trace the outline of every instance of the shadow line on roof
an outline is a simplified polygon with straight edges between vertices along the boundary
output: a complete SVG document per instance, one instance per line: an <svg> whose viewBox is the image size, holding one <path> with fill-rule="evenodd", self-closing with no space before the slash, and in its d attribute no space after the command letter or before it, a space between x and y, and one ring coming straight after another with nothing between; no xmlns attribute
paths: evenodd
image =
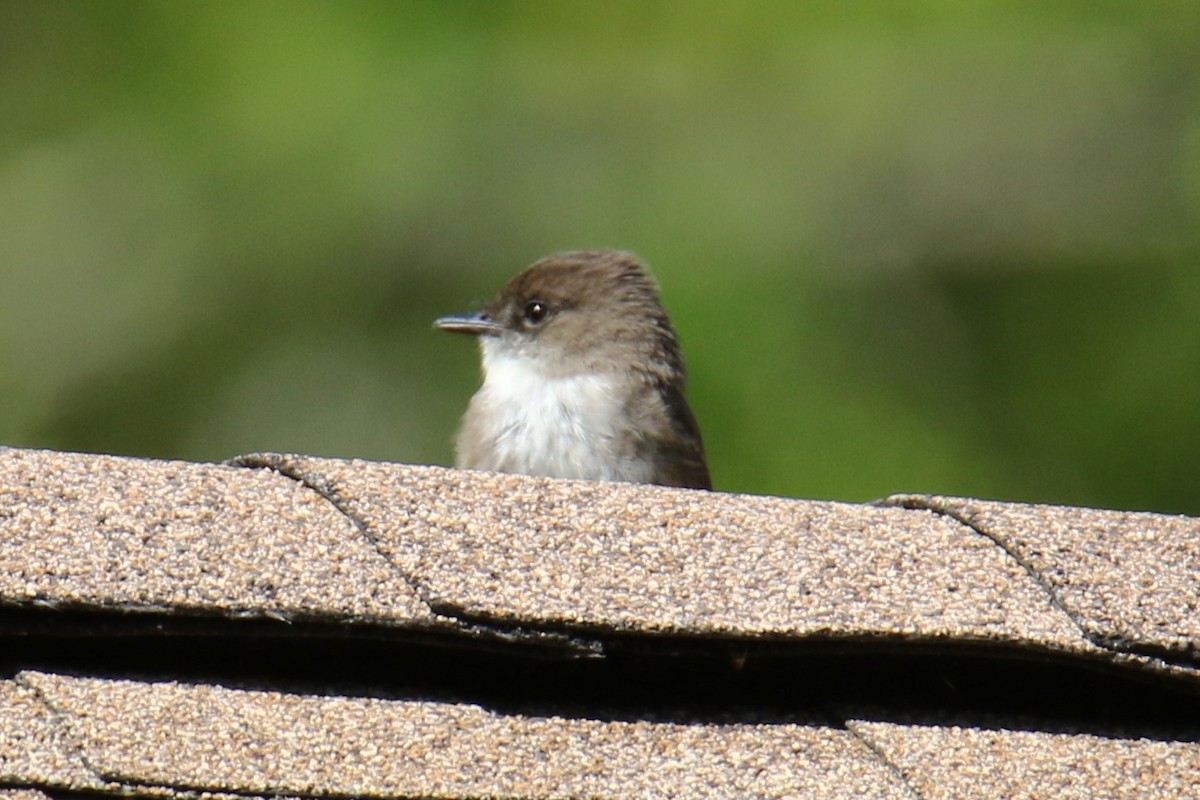
<svg viewBox="0 0 1200 800"><path fill-rule="evenodd" d="M956 640L922 641L897 638L778 640L613 635L602 641L604 657L581 658L567 651L432 632L417 633L377 628L348 633L344 626L297 625L240 620L174 627L173 620L139 615L139 625L102 620L103 615L80 615L55 633L46 626L17 630L10 612L0 627L0 672L8 676L29 669L85 676L215 684L295 693L467 702L514 714L623 720L832 723L850 716L874 720L998 727L1200 741L1200 687L1190 679L1062 652Z"/></svg>

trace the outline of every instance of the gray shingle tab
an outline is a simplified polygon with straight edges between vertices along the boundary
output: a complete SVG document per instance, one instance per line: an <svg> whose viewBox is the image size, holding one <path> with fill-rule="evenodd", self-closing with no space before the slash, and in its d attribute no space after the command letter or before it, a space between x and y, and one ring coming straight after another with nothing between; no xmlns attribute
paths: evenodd
<svg viewBox="0 0 1200 800"><path fill-rule="evenodd" d="M909 725L851 720L847 726L870 742L905 778L924 800L986 800L1027 798L1031 800L1143 800L1147 798L1200 798L1200 746L1196 742L1159 741L1142 738L1111 738L1091 735L969 728L955 726Z"/></svg>
<svg viewBox="0 0 1200 800"><path fill-rule="evenodd" d="M0 788L0 800L51 800L50 796L38 790L32 789L4 789Z"/></svg>
<svg viewBox="0 0 1200 800"><path fill-rule="evenodd" d="M969 525L998 542L1037 577L1091 637L1117 648L1139 652L1172 651L1200 666L1200 519L1171 515L1058 506L1042 506L935 496L899 495L887 502L909 508L927 508Z"/></svg>
<svg viewBox="0 0 1200 800"><path fill-rule="evenodd" d="M1092 650L1066 615L1050 606L1044 590L999 547L962 524L924 512L837 503L710 493L659 487L563 481L367 462L266 455L241 459L241 463L271 465L319 489L373 532L378 548L434 602L475 618L585 629L739 635L884 634L1025 641L1067 649Z"/></svg>
<svg viewBox="0 0 1200 800"><path fill-rule="evenodd" d="M0 452L0 598L6 603L169 612L199 611L234 616L290 617L320 615L346 620L360 619L417 622L433 618L426 606L348 520L319 495L273 473L213 465L9 449Z"/></svg>
<svg viewBox="0 0 1200 800"><path fill-rule="evenodd" d="M98 789L104 785L83 763L78 750L51 710L44 704L36 691L15 681L0 681L0 785L36 783L51 787L78 789Z"/></svg>
<svg viewBox="0 0 1200 800"><path fill-rule="evenodd" d="M267 795L280 793L381 797L785 797L804 787L806 797L908 798L907 790L870 750L845 730L792 724L694 724L607 721L500 714L475 705L296 695L208 686L83 679L27 672L20 678L40 691L96 770L131 787L140 784Z"/></svg>

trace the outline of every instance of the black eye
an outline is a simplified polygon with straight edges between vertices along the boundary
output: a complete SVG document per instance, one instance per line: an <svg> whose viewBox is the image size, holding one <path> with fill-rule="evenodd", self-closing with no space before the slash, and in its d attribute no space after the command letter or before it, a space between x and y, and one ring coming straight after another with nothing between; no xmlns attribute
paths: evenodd
<svg viewBox="0 0 1200 800"><path fill-rule="evenodd" d="M543 321L549 314L550 310L549 306L545 302L535 300L528 303L525 307L523 313L524 319L530 324L536 325Z"/></svg>

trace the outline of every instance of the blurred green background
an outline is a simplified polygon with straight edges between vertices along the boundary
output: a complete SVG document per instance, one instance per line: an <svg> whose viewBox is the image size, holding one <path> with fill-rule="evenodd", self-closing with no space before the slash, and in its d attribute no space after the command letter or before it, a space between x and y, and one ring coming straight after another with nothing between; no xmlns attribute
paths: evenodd
<svg viewBox="0 0 1200 800"><path fill-rule="evenodd" d="M636 250L653 265L690 361L692 404L703 428L718 489L863 501L903 490L1200 513L1200 3L1174 2L593 3L401 2L61 2L0 3L0 441L14 445L206 460L262 449L450 464L455 425L479 379L472 342L431 330L435 315L475 308L528 262L557 249L610 246Z"/></svg>

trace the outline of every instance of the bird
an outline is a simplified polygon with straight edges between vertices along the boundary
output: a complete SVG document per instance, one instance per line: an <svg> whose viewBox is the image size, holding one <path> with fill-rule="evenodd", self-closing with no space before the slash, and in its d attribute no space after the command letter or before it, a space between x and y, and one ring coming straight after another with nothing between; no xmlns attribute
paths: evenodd
<svg viewBox="0 0 1200 800"><path fill-rule="evenodd" d="M539 259L511 279L480 312L441 316L433 323L438 329L477 337L481 349L483 382L470 401L456 440L456 467L555 478L643 483L709 490L712 486L700 430L685 397L686 370L678 338L659 296L659 288L644 262L631 252L607 249L558 252Z"/></svg>

